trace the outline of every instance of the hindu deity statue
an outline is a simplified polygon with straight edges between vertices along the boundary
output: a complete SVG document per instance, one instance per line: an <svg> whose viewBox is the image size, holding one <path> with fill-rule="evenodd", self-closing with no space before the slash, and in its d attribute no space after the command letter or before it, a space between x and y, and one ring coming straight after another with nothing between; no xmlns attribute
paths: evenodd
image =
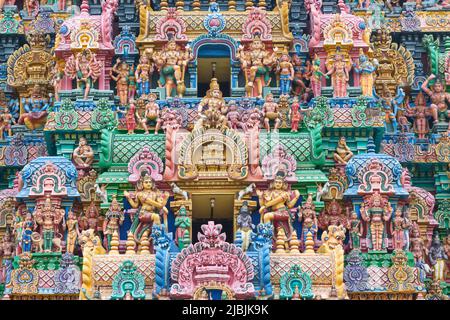
<svg viewBox="0 0 450 320"><path fill-rule="evenodd" d="M111 242L113 234L116 232L119 234L119 228L123 223L124 219L124 215L121 208L119 203L116 198L116 195L113 195L111 203L107 212L106 211L105 219L103 225L103 234L105 238L105 242L106 242L105 246L109 251L111 248Z"/></svg>
<svg viewBox="0 0 450 320"><path fill-rule="evenodd" d="M421 88L424 92L430 96L432 104L430 106L433 113L434 123L436 123L439 121L446 121L449 117L446 103L450 101L450 94L446 93L443 84L438 78L435 82L431 90L428 85L429 81L435 79L436 75L431 74L422 85Z"/></svg>
<svg viewBox="0 0 450 320"><path fill-rule="evenodd" d="M24 124L28 129L33 130L38 129L43 127L46 121L48 113L47 110L51 103L51 99L46 98L45 91L40 85L36 84L33 88L29 99L22 98L22 102L25 113L21 114L21 115L18 121L19 124Z"/></svg>
<svg viewBox="0 0 450 320"><path fill-rule="evenodd" d="M73 151L72 158L74 163L78 170L79 169L85 169L90 168L93 162L94 158L94 153L92 147L89 146L85 137L80 137L78 147Z"/></svg>
<svg viewBox="0 0 450 320"><path fill-rule="evenodd" d="M349 79L349 73L350 69L347 65L344 59L344 55L340 52L340 48L338 47L335 54L330 68L326 75L331 75L333 91L333 97L347 97L347 87Z"/></svg>
<svg viewBox="0 0 450 320"><path fill-rule="evenodd" d="M321 90L322 84L321 86L322 81L322 77L324 77L328 80L328 75L324 74L320 69L321 69L321 61L317 54L315 54L314 61L313 59L312 66L311 78L310 82L312 90L314 97L317 97L321 95Z"/></svg>
<svg viewBox="0 0 450 320"><path fill-rule="evenodd" d="M403 250L408 251L410 250L410 234L412 226L412 222L409 216L410 212L410 210L408 206L405 211L402 225L404 236L404 240L405 244L403 248Z"/></svg>
<svg viewBox="0 0 450 320"><path fill-rule="evenodd" d="M175 243L179 246L180 250L187 246L190 242L190 236L191 218L187 215L187 211L185 206L184 205L180 207L180 209L176 212L175 217L175 225L176 229L175 238Z"/></svg>
<svg viewBox="0 0 450 320"><path fill-rule="evenodd" d="M245 122L241 121L241 114L238 110L238 108L236 104L236 101L232 100L228 103L227 119L228 123L228 127L232 129L242 129L247 132L247 127Z"/></svg>
<svg viewBox="0 0 450 320"><path fill-rule="evenodd" d="M5 132L10 138L12 135L12 130L11 126L16 123L15 119L14 118L9 111L7 106L6 105L3 109L2 113L0 115L0 140L4 140L5 138Z"/></svg>
<svg viewBox="0 0 450 320"><path fill-rule="evenodd" d="M56 101L60 101L59 92L61 88L62 81L64 77L64 70L65 64L64 60L58 60L60 61L56 61L53 67L52 74L52 84L54 89L55 99Z"/></svg>
<svg viewBox="0 0 450 320"><path fill-rule="evenodd" d="M309 193L306 200L304 204L302 204L298 214L298 221L303 222L302 227L301 240L304 247L305 245L306 237L309 232L313 235L313 239L315 239L318 228L318 224L317 219L315 208L313 201L312 193Z"/></svg>
<svg viewBox="0 0 450 320"><path fill-rule="evenodd" d="M14 242L11 236L11 233L7 230L4 235L0 244L0 258L1 256L3 260L9 259L13 257L15 252L15 247Z"/></svg>
<svg viewBox="0 0 450 320"><path fill-rule="evenodd" d="M139 62L134 75L137 83L137 92L139 96L146 95L150 93L150 85L151 77L154 67L154 65L151 60L151 56L153 55L153 49L149 49L143 52L145 53L140 57Z"/></svg>
<svg viewBox="0 0 450 320"><path fill-rule="evenodd" d="M158 82L160 86L166 88L166 96L168 97L173 96L172 91L176 88L177 95L182 98L185 88L184 82L185 76L185 72L188 64L193 58L192 50L188 45L183 49L179 48L175 40L171 39L166 44L162 50L154 53L153 58L157 66L160 73L160 77Z"/></svg>
<svg viewBox="0 0 450 320"><path fill-rule="evenodd" d="M127 63L123 61L123 62L118 58L115 64L110 71L110 76L116 83L117 94L119 98L120 104L123 106L128 104L129 84L129 71L130 67Z"/></svg>
<svg viewBox="0 0 450 320"><path fill-rule="evenodd" d="M57 239L55 233L59 233L60 227L65 214L64 209L57 209L53 203L52 205L51 197L48 195L45 200L45 202L38 207L33 215L34 218L37 225L41 226L40 233L42 240L42 248L44 252L52 252L54 242L56 244L54 240Z"/></svg>
<svg viewBox="0 0 450 320"><path fill-rule="evenodd" d="M128 97L129 101L131 101L135 99L136 91L136 84L135 69L134 64L132 64L129 70L128 83Z"/></svg>
<svg viewBox="0 0 450 320"><path fill-rule="evenodd" d="M299 190L292 191L288 189L288 185L286 181L286 173L282 171L278 171L274 179L270 184L268 190L263 191L257 190L256 192L259 198L260 207L259 211L262 217L263 223L272 223L276 231L281 227L289 240L292 233L292 223L295 217L295 209L292 210L300 196ZM278 234L274 231L274 235Z"/></svg>
<svg viewBox="0 0 450 320"><path fill-rule="evenodd" d="M428 256L430 263L433 268L433 280L445 281L446 261L448 257L444 250L444 248L439 238L439 234L437 232L433 234L433 238L429 252Z"/></svg>
<svg viewBox="0 0 450 320"><path fill-rule="evenodd" d="M77 87L82 90L83 94L83 99L87 100L91 89L96 81L100 76L102 67L101 63L97 61L96 54L91 52L89 49L85 49L77 54L76 56L72 55L67 61L65 69L65 72L68 77L72 79L77 79Z"/></svg>
<svg viewBox="0 0 450 320"><path fill-rule="evenodd" d="M227 106L225 101L222 97L222 93L216 78L211 79L210 88L207 92L205 97L201 100L198 106L198 110L199 118L196 123L194 129L203 128L201 127L210 128L215 128L224 129L228 127L228 123L226 115L227 111Z"/></svg>
<svg viewBox="0 0 450 320"><path fill-rule="evenodd" d="M66 250L66 252L72 253L73 254L75 250L75 246L79 235L80 233L78 226L78 220L75 214L71 209L68 214L68 218L66 223L67 229Z"/></svg>
<svg viewBox="0 0 450 320"><path fill-rule="evenodd" d="M281 124L281 116L280 116L278 103L274 101L274 98L272 94L268 94L265 99L265 102L263 106L262 111L264 118L264 125L267 132L270 132L270 121L274 121L274 131L277 131Z"/></svg>
<svg viewBox="0 0 450 320"><path fill-rule="evenodd" d="M145 110L143 118L141 120L141 124L145 131L145 135L149 133L148 125L152 122L155 123L155 129L154 133L157 134L160 127L161 126L159 117L160 115L159 105L156 103L157 97L154 93L148 95L148 100L145 106Z"/></svg>
<svg viewBox="0 0 450 320"><path fill-rule="evenodd" d="M368 241L368 249L376 251L380 251L386 248L385 240L387 239L386 226L386 222L390 220L393 211L388 200L382 197L378 191L375 191L374 193L366 198L363 204L361 204L360 211L362 219L366 222L367 226L366 229L366 233Z"/></svg>
<svg viewBox="0 0 450 320"><path fill-rule="evenodd" d="M353 157L353 153L347 145L346 142L346 138L342 135L339 140L335 151L333 156L335 161L339 164L347 164L349 160Z"/></svg>
<svg viewBox="0 0 450 320"><path fill-rule="evenodd" d="M280 77L280 95L283 96L289 96L289 95L291 88L291 84L294 78L294 70L293 65L292 65L290 56L286 53L281 56L277 66L277 72L279 73Z"/></svg>
<svg viewBox="0 0 450 320"><path fill-rule="evenodd" d="M123 111L119 109L119 112L125 114L125 119L127 131L127 134L134 134L134 132L136 128L137 123L136 119L139 121L141 121L139 114L136 109L135 101L130 99L130 103L127 109Z"/></svg>
<svg viewBox="0 0 450 320"><path fill-rule="evenodd" d="M422 92L418 92L420 93L416 96L415 102L415 106L414 108L409 105L409 103L405 103L405 107L406 115L414 118L414 123L413 125L414 131L419 139L425 139L430 130L428 122L428 117L432 116L435 121L438 121L437 114L434 112L437 110L426 106L425 98Z"/></svg>
<svg viewBox="0 0 450 320"><path fill-rule="evenodd" d="M362 96L373 97L373 88L374 82L375 72L377 68L377 62L375 59L372 63L364 52L362 48L360 48L359 62L353 64L354 69L360 76L360 83L362 91Z"/></svg>
<svg viewBox="0 0 450 320"><path fill-rule="evenodd" d="M424 241L421 236L418 224L414 223L412 226L411 235L410 245L410 249L413 255L415 261L415 265L424 273L426 274L431 272L431 268L429 266L425 261L425 258L427 251Z"/></svg>
<svg viewBox="0 0 450 320"><path fill-rule="evenodd" d="M393 244L394 250L403 250L403 249L405 245L404 222L403 211L402 213L403 208L399 205L396 209L394 217L391 226L391 231L393 238Z"/></svg>
<svg viewBox="0 0 450 320"><path fill-rule="evenodd" d="M350 226L350 231L349 229L350 235L350 242L351 248L352 250L356 249L360 249L360 238L362 235L361 230L362 232L362 228L360 220L357 215L356 211L352 211L351 215Z"/></svg>
<svg viewBox="0 0 450 320"><path fill-rule="evenodd" d="M246 83L246 91L248 96L256 96L262 98L263 88L265 86L269 86L270 82L270 71L273 65L276 61L276 54L277 50L276 46L271 54L265 47L258 34L253 40L249 47L249 50L244 50L244 46L239 46L237 56L240 60L244 74Z"/></svg>
<svg viewBox="0 0 450 320"><path fill-rule="evenodd" d="M85 212L84 216L79 217L79 227L83 230L94 229L92 230L98 231L99 213L97 208L94 202L92 201L89 205L89 206Z"/></svg>
<svg viewBox="0 0 450 320"><path fill-rule="evenodd" d="M238 229L241 233L242 237L242 250L246 252L250 244L252 230L255 226L252 222L251 212L248 206L248 202L247 201L243 201L242 206L239 211L239 214L237 218L237 223Z"/></svg>
<svg viewBox="0 0 450 320"><path fill-rule="evenodd" d="M303 120L303 116L299 109L300 109L300 106L299 101L297 97L294 97L291 106L289 117L291 121L291 132L296 132L298 131L299 123Z"/></svg>
<svg viewBox="0 0 450 320"><path fill-rule="evenodd" d="M292 82L292 94L295 96L302 95L300 94L304 91L307 86L304 81L304 68L302 65L302 61L300 57L296 54L295 53L292 57L292 61L294 72L294 76Z"/></svg>
<svg viewBox="0 0 450 320"><path fill-rule="evenodd" d="M167 192L162 192L157 189L154 181L148 172L144 171L136 187L136 192L130 193L126 190L124 194L132 208L138 209L138 210L134 217L132 226L130 230L134 235L135 240L139 243L142 235L145 231L150 229L153 224L157 225L161 224L160 211L164 211L169 195Z"/></svg>
<svg viewBox="0 0 450 320"><path fill-rule="evenodd" d="M32 241L32 235L36 225L35 220L34 222L32 216L29 212L26 216L25 220L23 222L23 230L21 234L20 241L20 249L21 253L26 252L31 252L33 244Z"/></svg>

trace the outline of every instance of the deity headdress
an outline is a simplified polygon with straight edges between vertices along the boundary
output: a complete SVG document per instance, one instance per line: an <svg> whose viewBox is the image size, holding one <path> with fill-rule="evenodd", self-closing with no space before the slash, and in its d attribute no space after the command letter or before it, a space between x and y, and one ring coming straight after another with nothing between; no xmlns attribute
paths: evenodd
<svg viewBox="0 0 450 320"><path fill-rule="evenodd" d="M361 48L360 47L359 54L359 58L361 59L362 58L366 58L367 56L365 54L363 49Z"/></svg>
<svg viewBox="0 0 450 320"><path fill-rule="evenodd" d="M274 179L271 183L269 188L273 188L275 182L279 181L283 183L283 187L282 188L283 190L287 190L288 189L288 185L286 181L287 173L283 170L278 170L275 175L274 178Z"/></svg>
<svg viewBox="0 0 450 320"><path fill-rule="evenodd" d="M217 78L212 78L210 84L210 88L207 92L207 97L211 97L211 95L212 91L217 90L220 92L220 98L222 98L222 92L220 91L220 87Z"/></svg>

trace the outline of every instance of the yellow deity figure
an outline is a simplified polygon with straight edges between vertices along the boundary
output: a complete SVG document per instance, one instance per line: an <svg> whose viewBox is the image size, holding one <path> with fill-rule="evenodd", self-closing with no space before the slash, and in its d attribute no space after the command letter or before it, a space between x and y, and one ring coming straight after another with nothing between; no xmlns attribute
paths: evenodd
<svg viewBox="0 0 450 320"><path fill-rule="evenodd" d="M76 215L70 210L68 214L68 218L66 223L67 229L66 250L68 252L73 254L75 249L76 242L80 234L80 232L78 226L78 221Z"/></svg>
<svg viewBox="0 0 450 320"><path fill-rule="evenodd" d="M373 97L373 88L375 73L378 64L375 59L372 63L369 59L364 53L362 47L360 50L359 63L356 63L353 65L356 72L360 74L360 83L362 91L362 95L364 96Z"/></svg>
<svg viewBox="0 0 450 320"><path fill-rule="evenodd" d="M188 62L194 58L190 47L186 46L184 50L178 47L177 43L172 38L164 47L160 52L154 52L153 59L157 66L160 73L160 77L158 82L160 86L166 88L166 96L168 97L172 96L173 89L176 89L177 95L181 97L184 90L184 83L185 73Z"/></svg>
<svg viewBox="0 0 450 320"><path fill-rule="evenodd" d="M253 96L262 97L263 87L270 85L270 70L277 60L276 55L277 48L275 47L272 53L265 49L265 45L261 40L259 36L255 36L250 46L250 50L245 51L243 45L238 48L237 56L240 60L245 77L247 96Z"/></svg>
<svg viewBox="0 0 450 320"><path fill-rule="evenodd" d="M124 218L121 207L116 198L116 195L113 195L111 203L109 208L105 215L105 219L103 225L103 233L105 237L107 251L111 250L111 242L113 234L116 232L119 234L119 227L123 224Z"/></svg>
<svg viewBox="0 0 450 320"><path fill-rule="evenodd" d="M43 204L34 212L33 216L37 225L41 226L40 234L42 238L43 242L43 248L44 252L51 252L53 244L55 237L55 231L59 233L60 224L64 216L64 209L56 209L54 205L52 204L50 196L48 195L45 200L44 204Z"/></svg>
<svg viewBox="0 0 450 320"><path fill-rule="evenodd" d="M119 59L117 59L116 64L111 68L110 75L113 80L116 81L117 94L119 97L120 105L124 106L128 104L128 97L130 66L125 62L123 62Z"/></svg>
<svg viewBox="0 0 450 320"><path fill-rule="evenodd" d="M275 180L269 186L268 190L263 191L257 190L257 194L259 198L260 209L259 211L262 217L263 223L273 223L275 230L282 227L289 241L292 233L292 222L294 219L294 214L291 209L294 207L300 195L299 190L292 191L288 190L288 185L285 179L285 173L281 171L276 174ZM276 235L277 231L273 233Z"/></svg>
<svg viewBox="0 0 450 320"><path fill-rule="evenodd" d="M346 142L346 138L342 135L340 138L334 154L334 160L339 164L347 164L348 161L353 157L353 153L347 145Z"/></svg>
<svg viewBox="0 0 450 320"><path fill-rule="evenodd" d="M201 101L198 106L198 111L199 119L196 123L194 129L203 128L201 127L212 128L217 128L222 129L227 128L228 124L226 115L227 113L227 106L225 101L222 97L222 93L216 78L211 79L210 88L207 92L205 97Z"/></svg>
<svg viewBox="0 0 450 320"><path fill-rule="evenodd" d="M160 211L164 211L164 214L167 214L167 210L165 206L168 200L169 194L168 192L162 192L157 189L154 181L148 173L144 171L137 185L137 189L135 193L124 192L124 196L126 197L132 208L138 209L137 213L136 213L130 230L133 234L136 241L140 244L140 239L145 231L151 229L152 224L161 225Z"/></svg>

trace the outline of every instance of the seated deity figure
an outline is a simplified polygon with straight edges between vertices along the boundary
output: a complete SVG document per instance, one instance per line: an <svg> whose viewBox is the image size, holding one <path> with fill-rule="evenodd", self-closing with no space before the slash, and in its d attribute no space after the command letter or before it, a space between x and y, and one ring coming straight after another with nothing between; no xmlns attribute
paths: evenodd
<svg viewBox="0 0 450 320"><path fill-rule="evenodd" d="M29 99L22 98L22 101L24 109L26 112L21 115L18 121L19 124L24 124L28 129L33 130L42 128L45 124L48 114L47 110L51 103L51 99L46 98L44 90L40 87L37 83L33 88Z"/></svg>
<svg viewBox="0 0 450 320"><path fill-rule="evenodd" d="M279 171L269 186L268 190L263 191L257 190L256 192L259 198L259 203L260 207L259 211L262 217L263 223L273 223L275 230L282 228L289 241L291 237L292 231L292 223L295 217L295 213L291 210L295 205L300 196L299 190L292 191L288 189L288 185L285 179L286 175L284 171ZM276 235L277 231L273 233Z"/></svg>
<svg viewBox="0 0 450 320"><path fill-rule="evenodd" d="M430 96L432 104L430 106L434 121L435 124L439 122L439 121L444 122L450 118L449 113L447 107L447 102L450 102L450 94L445 92L445 89L443 84L438 78L435 82L431 90L428 85L429 81L435 79L436 75L431 74L422 85L421 88L426 94Z"/></svg>
<svg viewBox="0 0 450 320"><path fill-rule="evenodd" d="M115 195L113 195L111 203L109 208L105 215L105 219L103 223L103 234L105 238L105 246L109 252L111 248L111 242L113 234L116 232L119 234L119 228L123 223L124 219L124 215L121 208L119 203L117 200Z"/></svg>
<svg viewBox="0 0 450 320"><path fill-rule="evenodd" d="M83 137L80 137L78 146L73 152L72 158L76 168L79 169L83 169L90 168L93 162L94 158L94 154L92 148L87 144L87 140Z"/></svg>
<svg viewBox="0 0 450 320"><path fill-rule="evenodd" d="M161 87L165 87L166 91L166 97L174 96L172 93L175 88L178 97L183 97L185 73L188 64L193 58L192 50L188 45L183 49L179 48L175 40L173 38L167 42L162 51L153 53L153 59L157 66L160 73L160 77L158 82Z"/></svg>
<svg viewBox="0 0 450 320"><path fill-rule="evenodd" d="M152 122L155 123L155 134L158 134L158 131L160 127L160 114L159 105L156 103L157 97L155 94L152 93L148 95L148 101L145 106L145 111L144 116L141 120L141 124L145 131L145 135L149 133L148 125Z"/></svg>
<svg viewBox="0 0 450 320"><path fill-rule="evenodd" d="M276 56L277 48L275 47L272 53L265 49L265 45L257 34L254 38L248 50L244 50L244 46L239 46L237 56L240 59L246 82L246 91L248 96L254 96L262 98L263 90L263 86L270 86L270 71L276 60Z"/></svg>
<svg viewBox="0 0 450 320"><path fill-rule="evenodd" d="M52 204L50 196L47 196L44 203L38 207L33 215L35 222L40 228L40 234L42 241L42 248L44 252L52 252L54 241L56 238L54 233L59 233L61 225L63 219L65 214L64 209L56 209L54 204Z"/></svg>
<svg viewBox="0 0 450 320"><path fill-rule="evenodd" d="M333 97L347 97L347 87L349 79L349 68L348 68L343 55L340 51L340 48L338 47L335 54L330 68L326 75L331 75L333 91Z"/></svg>
<svg viewBox="0 0 450 320"><path fill-rule="evenodd" d="M274 131L276 132L281 124L281 119L279 111L278 103L274 101L274 98L272 94L268 94L265 99L265 103L264 103L262 111L264 118L264 125L267 132L270 132L270 120L274 121Z"/></svg>
<svg viewBox="0 0 450 320"><path fill-rule="evenodd" d="M377 64L376 60L372 62L369 59L364 53L362 47L360 50L359 62L353 65L355 71L360 74L360 83L362 91L362 96L373 97L373 88L374 82L375 72L377 68Z"/></svg>
<svg viewBox="0 0 450 320"><path fill-rule="evenodd" d="M228 106L227 118L228 122L228 127L232 129L242 129L247 132L247 126L245 122L240 119L242 119L242 115L241 114L238 110L238 108L236 104L236 101L232 100L233 101L229 101Z"/></svg>
<svg viewBox="0 0 450 320"><path fill-rule="evenodd" d="M201 100L198 106L198 110L199 118L195 124L194 130L204 127L209 129L210 128L224 129L228 127L228 121L226 116L227 112L227 106L225 101L222 97L222 93L216 78L211 79L210 88L207 92L205 97Z"/></svg>
<svg viewBox="0 0 450 320"><path fill-rule="evenodd" d="M347 164L348 161L353 157L353 153L347 145L346 142L346 138L342 135L340 138L334 154L334 160L339 164Z"/></svg>
<svg viewBox="0 0 450 320"><path fill-rule="evenodd" d="M116 83L117 94L119 97L120 105L124 106L128 104L129 82L130 67L127 63L123 61L123 62L119 59L117 59L116 64L112 68L110 72L111 77Z"/></svg>
<svg viewBox="0 0 450 320"><path fill-rule="evenodd" d="M132 225L130 229L134 236L135 240L139 243L142 236L146 230L150 230L153 224L157 225L161 224L160 211L167 210L165 206L168 200L169 194L166 192L159 191L156 186L154 181L147 171L143 171L141 177L136 186L136 192L131 193L127 191L123 192L132 208L138 209L134 217Z"/></svg>
<svg viewBox="0 0 450 320"><path fill-rule="evenodd" d="M392 215L392 208L388 200L383 198L377 190L376 192L367 198L361 206L360 211L362 220L366 222L366 231L369 250L380 251L386 249L386 241L387 237L386 226L386 222L390 220Z"/></svg>

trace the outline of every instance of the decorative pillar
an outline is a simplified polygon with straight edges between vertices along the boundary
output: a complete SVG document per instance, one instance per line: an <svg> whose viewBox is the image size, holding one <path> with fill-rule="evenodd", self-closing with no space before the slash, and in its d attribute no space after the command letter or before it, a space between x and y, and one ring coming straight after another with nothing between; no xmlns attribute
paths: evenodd
<svg viewBox="0 0 450 320"><path fill-rule="evenodd" d="M197 66L196 62L193 62L188 64L189 76L190 89L197 89Z"/></svg>
<svg viewBox="0 0 450 320"><path fill-rule="evenodd" d="M313 236L311 232L308 232L306 238L305 244L305 248L306 248L304 253L314 254L315 253L314 248L314 243Z"/></svg>
<svg viewBox="0 0 450 320"><path fill-rule="evenodd" d="M119 236L117 232L118 231L114 231L114 232L111 239L110 249L108 254L110 255L119 254Z"/></svg>
<svg viewBox="0 0 450 320"><path fill-rule="evenodd" d="M133 238L133 234L130 232L129 232L127 237L126 246L126 254L129 255L134 255L135 253L135 242Z"/></svg>

